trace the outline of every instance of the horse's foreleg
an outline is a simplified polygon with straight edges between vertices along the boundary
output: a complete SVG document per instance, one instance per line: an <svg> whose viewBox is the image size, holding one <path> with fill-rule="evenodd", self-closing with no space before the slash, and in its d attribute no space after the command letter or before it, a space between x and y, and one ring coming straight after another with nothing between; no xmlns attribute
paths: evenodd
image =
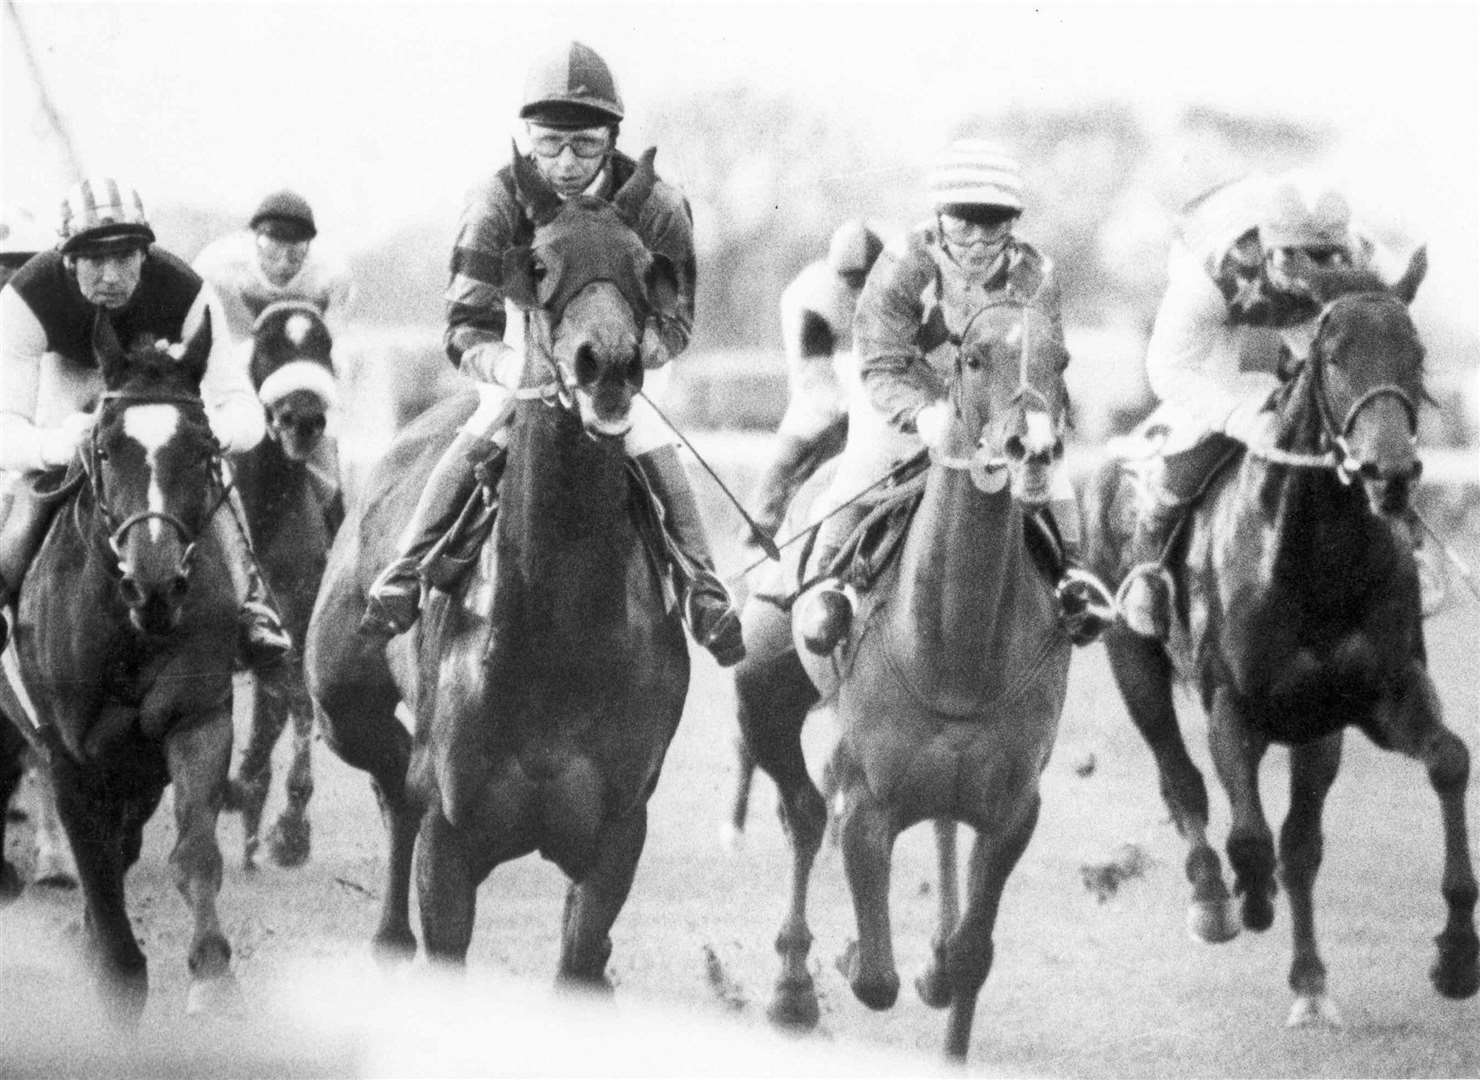
<svg viewBox="0 0 1480 1080"><path fill-rule="evenodd" d="M778 650L767 659L762 651L752 651L736 670L736 689L744 758L763 769L777 787L780 820L792 852L791 883L788 910L774 944L782 963L768 1015L774 1024L807 1030L815 1026L820 1015L814 983L807 964L813 938L806 916L810 874L827 827L827 804L809 776L800 735L815 694L793 651ZM747 609L747 617L769 617L771 635L789 633L780 616Z"/></svg>
<svg viewBox="0 0 1480 1080"><path fill-rule="evenodd" d="M984 830L979 826L970 861L967 902L959 926L946 943L941 961L943 979L949 984L950 1004L944 1050L951 1059L964 1060L968 1052L977 999L994 960L993 934L1000 901L1006 882L1025 850L1036 827L1041 801L1036 789L1023 800L1023 811L1014 822L990 822Z"/></svg>
<svg viewBox="0 0 1480 1080"><path fill-rule="evenodd" d="M298 867L306 861L310 853L311 831L306 808L313 792L312 756L313 711L300 670L294 667L285 705L293 724L291 758L285 781L286 804L267 838L272 856L277 864L284 867Z"/></svg>
<svg viewBox="0 0 1480 1080"><path fill-rule="evenodd" d="M53 763L57 810L75 855L84 900L86 941L98 986L112 1019L126 1026L138 1024L148 997L147 961L137 942L125 905L123 856L121 838L121 810L116 800L108 795L106 785L97 783L94 770L84 770L68 760L58 758Z"/></svg>
<svg viewBox="0 0 1480 1080"><path fill-rule="evenodd" d="M1296 996L1287 1022L1291 1027L1318 1024L1340 1025L1339 1014L1326 996L1326 970L1318 952L1315 934L1313 895L1314 884L1323 858L1322 814L1324 802L1339 770L1343 735L1340 731L1319 740L1291 748L1290 807L1280 833L1280 876L1289 898L1292 920L1293 954L1288 983Z"/></svg>
<svg viewBox="0 0 1480 1080"><path fill-rule="evenodd" d="M1230 801L1231 821L1226 848L1235 877L1234 893L1242 896L1242 921L1244 926L1254 931L1265 931L1272 923L1274 914L1272 900L1276 892L1274 836L1266 820L1259 791L1258 770L1269 744L1267 738L1258 734L1243 720L1227 689L1219 689L1215 694L1209 719L1209 737L1212 760Z"/></svg>
<svg viewBox="0 0 1480 1080"><path fill-rule="evenodd" d="M1441 891L1448 910L1447 924L1437 937L1438 955L1429 975L1436 989L1446 997L1461 999L1474 995L1480 987L1480 944L1473 921L1478 889L1470 855L1465 806L1471 755L1463 742L1443 724L1441 705L1429 674L1422 664L1414 661L1404 688L1381 714L1378 721L1393 748L1424 763L1440 804L1445 842L1445 855Z"/></svg>
<svg viewBox="0 0 1480 1080"><path fill-rule="evenodd" d="M952 1003L952 987L946 971L948 964L946 950L960 918L957 852L957 824L954 820L936 819L933 823L936 841L938 868L938 909L937 928L932 940L932 959L926 970L916 981L916 988L923 1001L932 1008L944 1008Z"/></svg>
<svg viewBox="0 0 1480 1080"><path fill-rule="evenodd" d="M476 893L478 882L474 876L464 836L449 822L439 807L434 806L424 815L418 840L416 875L424 946L429 960L462 965L471 942L476 912Z"/></svg>
<svg viewBox="0 0 1480 1080"><path fill-rule="evenodd" d="M875 1010L890 1008L898 997L899 979L893 954L889 904L892 846L898 831L890 814L862 786L862 777L850 777L844 780L842 813L839 822L839 836L858 929L858 939L840 959L840 968L860 1001Z"/></svg>
<svg viewBox="0 0 1480 1080"><path fill-rule="evenodd" d="M188 956L191 984L186 1001L189 1013L217 1012L234 1004L239 992L230 966L231 949L220 927L216 904L222 878L222 857L215 832L229 775L233 737L230 698L211 716L165 736L166 761L175 790L174 805L177 839L169 859L177 886L191 912L194 929Z"/></svg>
<svg viewBox="0 0 1480 1080"><path fill-rule="evenodd" d="M1157 767L1161 794L1176 827L1189 849L1184 870L1193 890L1187 916L1187 929L1194 938L1209 943L1225 942L1236 936L1240 929L1229 913L1229 894L1222 878L1221 861L1207 840L1209 801L1204 779L1189 755L1179 727L1172 694L1172 667L1165 651L1159 643L1137 636L1121 626L1106 633L1105 643L1111 671L1132 720L1151 751Z"/></svg>
<svg viewBox="0 0 1480 1080"><path fill-rule="evenodd" d="M269 679L258 677L253 688L248 734L236 775L230 782L226 802L227 808L240 811L243 828L243 868L249 871L256 870L256 855L259 847L261 819L271 783L273 750L286 722L287 714L281 694Z"/></svg>
<svg viewBox="0 0 1480 1080"><path fill-rule="evenodd" d="M612 949L610 931L629 894L647 834L647 807L641 803L624 819L609 823L603 828L595 846L596 860L582 879L569 886L562 923L562 943L557 978L560 983L584 988L610 989L605 970Z"/></svg>
<svg viewBox="0 0 1480 1080"><path fill-rule="evenodd" d="M734 743L735 755L735 785L731 800L729 817L721 824L720 837L722 847L729 852L739 848L746 826L749 803L756 766L756 762L743 733L737 733Z"/></svg>
<svg viewBox="0 0 1480 1080"><path fill-rule="evenodd" d="M78 886L77 867L56 808L56 796L48 766L40 760L33 760L31 771L35 831L36 863L33 879L35 884L71 889Z"/></svg>

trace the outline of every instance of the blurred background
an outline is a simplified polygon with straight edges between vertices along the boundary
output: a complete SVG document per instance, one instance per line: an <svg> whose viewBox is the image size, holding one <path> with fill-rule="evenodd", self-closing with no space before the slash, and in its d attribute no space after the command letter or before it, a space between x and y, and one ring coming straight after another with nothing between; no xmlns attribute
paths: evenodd
<svg viewBox="0 0 1480 1080"><path fill-rule="evenodd" d="M49 223L76 170L120 175L142 191L163 244L189 260L212 238L241 227L264 193L288 185L310 198L320 225L319 244L347 255L360 290L339 355L350 374L389 389L397 419L444 391L452 370L440 357L441 292L464 191L508 159L527 56L569 36L594 46L618 73L629 115L619 144L631 153L657 144L659 171L692 199L701 269L693 347L675 366L669 404L691 427L770 431L785 396L776 301L844 216L862 216L893 237L924 216L923 171L932 151L959 130L985 132L1015 147L1028 167L1031 205L1019 231L1057 260L1063 278L1081 439L1095 441L1137 419L1148 406L1140 357L1161 290L1173 214L1191 196L1250 169L1313 165L1346 186L1357 214L1400 250L1427 243L1432 267L1415 308L1430 351L1436 409L1426 410L1424 440L1432 447L1476 445L1475 373L1480 359L1480 9L1471 4L1053 3L825 2L399 3L7 3L4 21L3 198ZM378 417L349 417L383 431Z"/></svg>

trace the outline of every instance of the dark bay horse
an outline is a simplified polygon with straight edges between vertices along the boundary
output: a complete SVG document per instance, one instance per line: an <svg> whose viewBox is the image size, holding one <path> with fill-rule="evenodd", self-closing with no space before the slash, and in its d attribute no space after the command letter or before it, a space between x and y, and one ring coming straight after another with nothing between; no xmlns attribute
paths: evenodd
<svg viewBox="0 0 1480 1080"><path fill-rule="evenodd" d="M147 998L147 962L134 936L125 899L125 875L139 857L143 830L171 783L177 839L169 861L195 924L188 951L191 1012L212 1009L235 997L230 950L215 911L223 864L214 831L228 775L232 742L232 678L237 636L237 603L228 569L208 524L224 498L216 447L198 390L210 349L209 323L183 348L141 341L124 354L106 317L98 319L93 344L106 386L91 439L80 456L85 467L71 474L73 495L60 505L21 592L15 641L24 690L36 707L40 728L15 713L16 688L6 685L6 711L49 762L59 812L76 857L85 905L85 939L104 998L122 1022L137 1021Z"/></svg>
<svg viewBox="0 0 1480 1080"><path fill-rule="evenodd" d="M831 657L815 657L793 639L790 615L759 595L748 601L743 615L749 656L735 669L740 727L751 754L778 786L783 824L793 851L791 908L775 942L783 966L769 1015L783 1025L812 1027L819 1009L806 958L813 938L804 917L809 876L826 825L827 809L807 770L801 747L802 722L821 697L834 695L840 738L830 766L836 794L838 836L857 918L858 942L840 962L856 996L873 1009L891 1007L900 986L893 958L888 901L892 844L900 831L928 819L936 820L944 880L933 961L916 986L932 1007L950 1007L945 1052L960 1059L967 1053L977 997L992 964L994 921L1006 881L1033 834L1040 804L1039 779L1053 746L1065 698L1071 646L1058 615L1051 582L1026 548L1023 506L1047 501L1052 474L1062 456L1067 397L1061 375L1069 355L1047 316L1037 309L1006 300L982 309L966 327L951 387L955 449L932 463L900 553L864 598L847 642ZM954 840L957 821L976 829L964 912L959 909L954 874ZM790 512L801 521L809 501L804 495Z"/></svg>
<svg viewBox="0 0 1480 1080"><path fill-rule="evenodd" d="M1323 855L1322 807L1339 768L1344 728L1357 727L1377 745L1422 762L1441 804L1445 855L1441 892L1449 911L1430 978L1441 995L1462 999L1477 991L1476 891L1464 812L1470 753L1443 723L1439 699L1427 668L1417 574L1409 544L1394 536L1420 470L1415 442L1424 350L1407 308L1423 274L1422 252L1391 290L1374 278L1347 274L1314 283L1324 302L1310 356L1292 370L1277 400L1281 434L1275 448L1248 452L1214 479L1193 513L1172 565L1179 586L1173 632L1167 646L1118 626L1105 640L1112 669L1132 719L1153 752L1164 798L1189 849L1186 869L1192 888L1188 928L1204 942L1226 941L1238 933L1217 855L1207 841L1208 797L1203 778L1187 754L1173 702L1173 682L1189 683L1208 715L1211 756L1232 806L1227 848L1244 927L1261 931L1271 926L1277 873L1290 898L1293 940L1291 1025L1339 1022L1315 939L1313 889ZM1086 492L1092 558L1106 580L1118 581L1127 571L1123 549L1134 522L1135 482L1122 461L1111 459L1090 476ZM1276 846L1259 797L1258 769L1272 743L1290 748L1290 806Z"/></svg>
<svg viewBox="0 0 1480 1080"><path fill-rule="evenodd" d="M632 522L629 473L621 439L643 374L638 345L646 319L671 313L676 272L666 259L648 252L633 227L654 181L651 150L611 203L585 195L561 202L532 166L515 153L515 187L535 228L532 241L505 259L505 293L528 311L529 348L492 540L468 583L455 596L435 591L418 626L385 646L356 632L369 584L386 560L431 466L475 405L470 395L447 400L411 423L376 469L335 544L307 641L307 673L327 741L347 762L370 773L389 835L388 881L375 946L384 956L415 951L407 910L414 848L424 947L432 958L462 962L471 941L477 887L496 865L534 851L556 863L572 879L564 912L559 977L579 984L604 985L612 925L627 896L646 835L646 810L686 698L690 662L677 615L665 602L659 575ZM416 720L413 737L395 715L403 701Z"/></svg>
<svg viewBox="0 0 1480 1080"><path fill-rule="evenodd" d="M271 783L273 750L291 718L292 742L284 808L268 834L269 851L280 866L299 866L309 857L311 829L307 809L313 790L312 758L313 714L303 675L301 650L333 538L343 518L343 505L334 477L319 475L326 461L331 468L335 457L332 438L326 434L327 414L337 399L331 335L321 313L307 302L281 301L266 308L255 323L248 373L263 402L268 435L250 451L230 457L231 476L239 492L262 574L298 650L288 664L269 679L257 678L248 733L230 792L229 806L243 813L245 867L254 869L263 811Z"/></svg>

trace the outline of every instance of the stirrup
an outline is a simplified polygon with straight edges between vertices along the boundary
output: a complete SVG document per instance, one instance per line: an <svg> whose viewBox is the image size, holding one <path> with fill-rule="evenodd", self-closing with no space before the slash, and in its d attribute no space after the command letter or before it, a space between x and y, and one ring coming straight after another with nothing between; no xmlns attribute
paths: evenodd
<svg viewBox="0 0 1480 1080"><path fill-rule="evenodd" d="M1066 567L1056 587L1056 595L1072 642L1076 645L1088 645L1097 640L1101 633L1119 617L1119 610L1115 598L1104 583L1092 572L1076 566Z"/></svg>
<svg viewBox="0 0 1480 1080"><path fill-rule="evenodd" d="M847 635L858 606L858 594L853 586L836 578L828 578L815 587L805 598L796 613L798 632L808 650L818 655L829 655Z"/></svg>
<svg viewBox="0 0 1480 1080"><path fill-rule="evenodd" d="M1122 623L1139 636L1165 641L1170 631L1172 598L1175 591L1175 584L1168 570L1160 562L1146 562L1133 567L1122 582L1114 598Z"/></svg>
<svg viewBox="0 0 1480 1080"><path fill-rule="evenodd" d="M715 575L701 570L695 574L686 591L684 606L685 619L696 642L712 653L721 667L730 667L744 659L746 653L740 619L729 592Z"/></svg>

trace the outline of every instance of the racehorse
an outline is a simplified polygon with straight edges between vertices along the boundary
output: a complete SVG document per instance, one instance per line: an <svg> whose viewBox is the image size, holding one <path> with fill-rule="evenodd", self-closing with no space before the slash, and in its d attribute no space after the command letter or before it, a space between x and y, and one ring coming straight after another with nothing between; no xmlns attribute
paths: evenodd
<svg viewBox="0 0 1480 1080"><path fill-rule="evenodd" d="M1407 309L1426 267L1419 251L1402 280L1389 289L1373 276L1348 272L1311 281L1323 305L1308 360L1290 363L1277 402L1280 434L1273 448L1252 448L1214 477L1193 512L1170 562L1179 586L1173 631L1166 646L1119 626L1105 639L1112 670L1133 721L1153 752L1164 798L1188 847L1189 930L1204 942L1224 942L1238 933L1218 857L1207 841L1208 797L1202 777L1188 756L1173 703L1174 681L1190 683L1208 714L1211 755L1232 807L1227 849L1244 926L1257 931L1272 925L1277 850L1258 795L1258 767L1272 743L1290 747L1290 805L1278 843L1278 876L1290 898L1293 940L1291 1025L1339 1023L1315 939L1313 889L1323 855L1322 807L1339 768L1344 728L1355 726L1379 746L1420 760L1440 800L1445 857L1441 891L1449 911L1430 978L1441 995L1462 999L1477 990L1476 883L1469 854L1464 805L1470 755L1445 723L1426 663L1418 580L1409 544L1395 537L1421 468L1416 449L1417 404L1424 399L1421 341ZM1124 461L1111 458L1090 475L1086 493L1092 561L1108 581L1126 574L1123 548L1134 522L1136 482Z"/></svg>
<svg viewBox="0 0 1480 1080"><path fill-rule="evenodd" d="M655 181L650 150L611 202L582 195L561 202L532 165L514 154L515 189L535 229L529 245L513 249L503 263L505 293L528 312L529 348L492 539L462 590L434 593L418 626L385 646L355 632L368 592L435 461L474 406L470 396L452 397L413 422L393 445L337 539L307 640L307 674L328 743L346 762L370 772L390 837L387 882L375 947L390 959L416 949L407 911L414 846L423 937L429 956L462 963L471 939L477 886L498 864L537 850L572 879L563 919L560 980L602 987L612 925L625 901L645 839L646 808L687 696L689 661L679 619L666 603L658 572L632 521L629 471L621 441L643 374L638 343L647 318L672 316L676 273L666 258L648 252L633 227ZM416 718L414 738L395 716L402 701Z"/></svg>
<svg viewBox="0 0 1480 1080"><path fill-rule="evenodd" d="M875 1010L893 1006L900 985L892 953L888 898L892 844L900 831L929 818L937 821L943 880L933 961L916 985L928 1005L950 1008L945 1045L948 1056L965 1058L977 997L992 964L995 915L1006 881L1032 835L1040 808L1039 779L1053 746L1065 698L1071 645L1060 620L1051 582L1025 543L1025 507L1047 501L1053 471L1061 460L1068 399L1061 375L1068 358L1062 339L1042 310L1006 298L981 309L964 329L950 389L955 445L932 461L901 547L862 602L848 638L831 657L814 657L794 639L790 615L759 586L743 610L748 656L735 670L740 727L753 758L775 782L793 858L790 908L776 941L782 968L769 1016L780 1025L811 1028L818 1019L817 999L806 961L812 938L804 915L810 871L827 823L827 806L808 774L800 741L807 712L825 696L834 696L839 739L830 764L837 832L857 918L858 940L839 962L856 996ZM957 906L953 847L957 821L976 829L964 914ZM804 521L811 489L796 500L789 517ZM801 573L794 565L778 571L792 580Z"/></svg>
<svg viewBox="0 0 1480 1080"><path fill-rule="evenodd" d="M220 927L215 904L223 866L214 831L229 767L232 739L232 671L237 639L237 603L227 565L208 525L224 498L216 448L198 390L210 349L210 322L182 347L140 340L124 353L107 318L99 316L92 342L105 385L94 429L63 489L71 494L60 504L20 596L15 642L23 686L37 708L38 728L15 712L15 688L7 686L6 711L49 762L60 814L76 858L85 905L85 937L102 994L118 1020L136 1023L148 996L147 962L134 936L125 900L125 875L139 857L144 827L171 783L178 840L169 859L195 925L188 952L191 1012L215 1009L236 996L230 946Z"/></svg>
<svg viewBox="0 0 1480 1080"><path fill-rule="evenodd" d="M241 497L259 566L295 644L303 643L332 540L343 518L343 504L333 477L320 477L315 468L326 444L326 415L337 399L331 336L320 312L307 302L281 301L267 307L255 322L248 372L264 406L268 436L250 451L230 457L231 474ZM271 783L273 750L291 717L293 726L291 759L285 783L287 803L268 835L269 850L279 866L300 866L309 856L311 830L306 809L313 790L312 759L313 711L305 686L300 650L269 678L257 677L249 730L227 805L243 814L245 868L254 869L263 810Z"/></svg>

